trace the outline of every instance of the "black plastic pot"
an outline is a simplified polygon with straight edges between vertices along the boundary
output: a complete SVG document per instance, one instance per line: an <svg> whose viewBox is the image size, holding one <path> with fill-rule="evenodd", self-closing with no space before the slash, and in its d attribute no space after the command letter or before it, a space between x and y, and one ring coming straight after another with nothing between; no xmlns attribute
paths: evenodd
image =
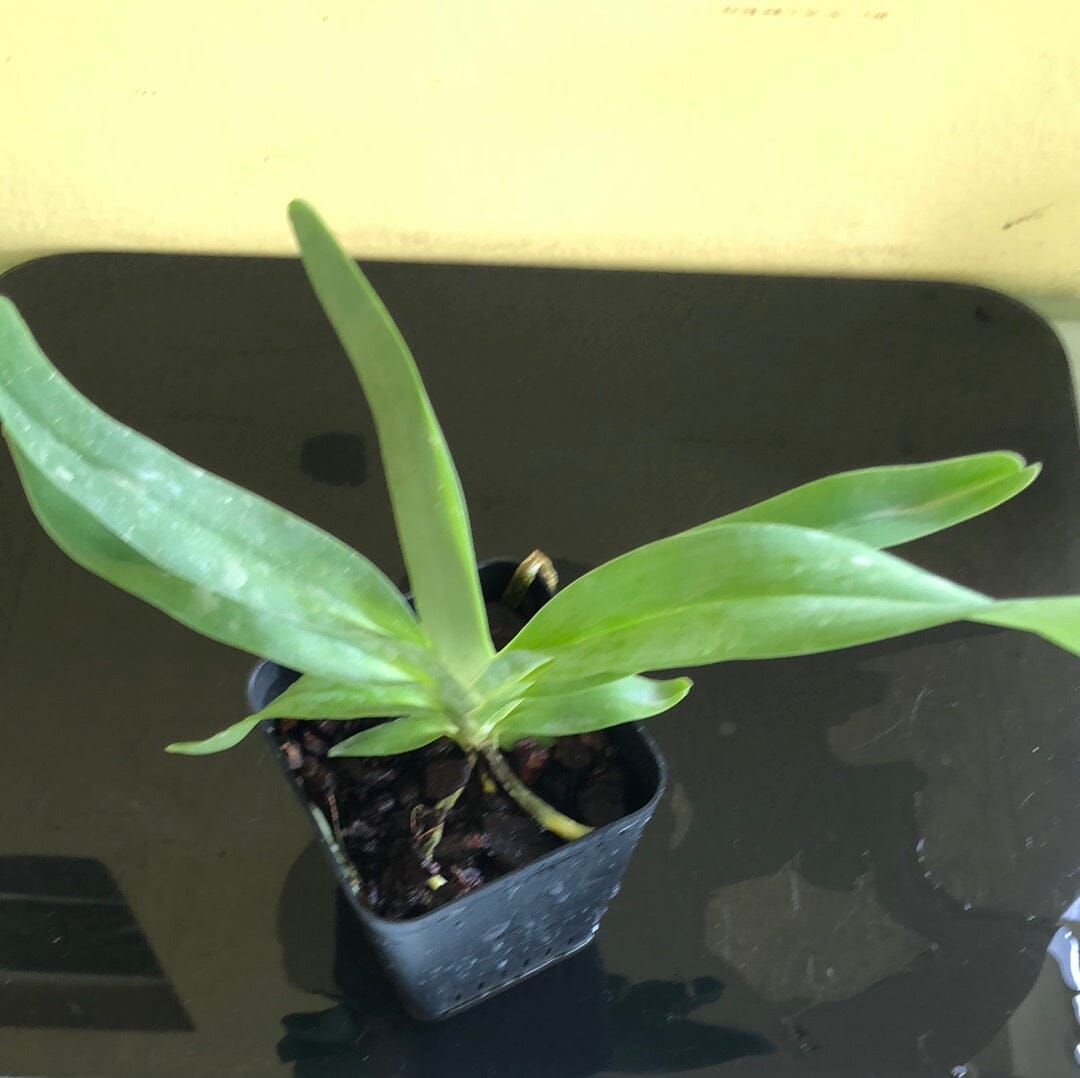
<svg viewBox="0 0 1080 1078"><path fill-rule="evenodd" d="M411 1015L429 1021L450 1016L508 988L579 951L590 942L611 899L617 892L627 863L664 790L667 768L653 740L634 723L610 731L630 786L630 803L638 807L627 815L439 909L413 919L396 921L378 916L369 909L355 887L356 871L335 839L320 809L307 797L301 781L287 769L272 721L262 728L296 794L309 813L329 862L354 912L362 922L385 969ZM278 695L299 675L270 661L255 667L248 684L249 703L256 711ZM500 560L479 566L485 598L498 599L518 563Z"/></svg>

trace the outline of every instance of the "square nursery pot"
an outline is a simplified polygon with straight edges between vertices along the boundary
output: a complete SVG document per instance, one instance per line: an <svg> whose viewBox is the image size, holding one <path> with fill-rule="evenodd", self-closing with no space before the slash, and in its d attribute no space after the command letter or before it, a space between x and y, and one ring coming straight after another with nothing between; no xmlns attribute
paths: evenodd
<svg viewBox="0 0 1080 1078"><path fill-rule="evenodd" d="M272 720L261 727L288 780L313 822L319 842L350 905L363 925L384 968L409 1012L423 1021L444 1018L472 1006L573 955L590 942L609 903L619 889L625 867L664 790L667 770L654 741L635 723L609 730L628 781L630 803L639 807L622 818L561 847L436 910L408 920L389 920L372 912L356 887L356 871L335 838L321 810L307 797L301 780L287 769ZM260 710L299 677L293 671L265 660L255 667L247 684L250 707ZM499 598L518 563L499 559L479 566L485 599Z"/></svg>

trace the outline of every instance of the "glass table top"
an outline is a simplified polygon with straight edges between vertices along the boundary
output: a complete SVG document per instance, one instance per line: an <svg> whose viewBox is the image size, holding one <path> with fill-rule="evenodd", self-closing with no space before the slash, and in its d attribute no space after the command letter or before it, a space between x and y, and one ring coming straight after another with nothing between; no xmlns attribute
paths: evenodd
<svg viewBox="0 0 1080 1078"><path fill-rule="evenodd" d="M1070 931L1080 886L1080 663L1035 638L968 624L827 656L697 669L695 692L676 710L649 723L670 765L669 787L593 944L569 961L455 1019L425 1026L405 1017L333 883L301 812L260 739L203 760L166 756L166 742L205 735L243 716L243 684L254 659L198 637L70 564L37 529L6 454L0 462L0 647L9 735L0 802L0 1073L48 1078L297 1075L655 1075L1049 1078L1075 1073L1080 954ZM1050 331L1013 301L974 288L921 284L376 264L367 268L413 347L462 474L480 557L546 550L568 579L612 555L833 470L1010 447L1045 465L1038 483L1002 509L901 551L921 565L997 595L1076 590L1080 581L1080 460L1068 368ZM201 465L268 496L352 543L397 579L402 573L371 424L358 387L292 261L87 255L32 262L2 280L56 364L105 409Z"/></svg>

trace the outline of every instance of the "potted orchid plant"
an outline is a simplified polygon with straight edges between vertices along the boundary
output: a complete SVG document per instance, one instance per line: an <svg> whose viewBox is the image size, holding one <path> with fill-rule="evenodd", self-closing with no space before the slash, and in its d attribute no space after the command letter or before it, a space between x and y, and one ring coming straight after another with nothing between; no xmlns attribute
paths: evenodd
<svg viewBox="0 0 1080 1078"><path fill-rule="evenodd" d="M174 754L199 755L228 749L261 724L318 827L336 873L412 1010L424 1018L453 1013L573 952L590 939L663 786L663 762L635 723L675 707L692 688L689 677L648 674L734 659L772 659L845 648L963 619L1026 630L1080 654L1080 596L996 600L918 568L885 551L979 514L1022 491L1039 472L1010 451L833 475L623 554L557 591L553 565L538 551L520 563L477 564L466 506L454 464L411 353L378 296L311 207L295 201L288 210L309 279L358 376L374 417L411 593L408 598L365 556L274 504L197 467L103 413L64 379L43 354L12 304L0 298L0 421L30 505L46 532L75 561L193 629L265 659L251 682L252 713L219 733L167 746Z"/></svg>

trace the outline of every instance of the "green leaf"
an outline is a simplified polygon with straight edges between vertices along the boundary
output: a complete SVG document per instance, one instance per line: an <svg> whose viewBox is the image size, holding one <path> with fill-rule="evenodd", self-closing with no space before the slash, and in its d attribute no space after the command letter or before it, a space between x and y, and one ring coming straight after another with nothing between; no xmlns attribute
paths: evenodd
<svg viewBox="0 0 1080 1078"><path fill-rule="evenodd" d="M467 683L477 676L493 655L478 579L467 509L452 458L408 347L373 289L309 205L294 200L288 210L310 282L356 371L375 421L396 524L416 606L439 657L460 680Z"/></svg>
<svg viewBox="0 0 1080 1078"><path fill-rule="evenodd" d="M1029 631L1037 634L1064 649L1080 654L1080 595L999 601L990 610L974 619L984 623Z"/></svg>
<svg viewBox="0 0 1080 1078"><path fill-rule="evenodd" d="M491 740L492 733L503 723L505 719L521 705L522 698L518 697L508 700L486 702L470 716L475 732L472 739L474 743L480 745Z"/></svg>
<svg viewBox="0 0 1080 1078"><path fill-rule="evenodd" d="M360 732L333 747L328 755L332 757L357 756L384 756L407 752L422 747L443 736L456 734L456 726L446 715L410 715L390 721Z"/></svg>
<svg viewBox="0 0 1080 1078"><path fill-rule="evenodd" d="M373 673L356 664L377 659L388 667L434 675L440 670L422 631L398 591L374 565L325 532L244 489L203 471L105 414L74 389L48 362L10 302L0 298L0 417L30 501L49 534L80 563L206 634L311 672L363 680Z"/></svg>
<svg viewBox="0 0 1080 1078"><path fill-rule="evenodd" d="M420 683L405 684L371 681L365 684L337 682L329 679L304 675L291 685L258 713L262 718L323 719L334 720L341 719L394 717L402 713L438 708L438 700L430 686Z"/></svg>
<svg viewBox="0 0 1080 1078"><path fill-rule="evenodd" d="M237 744L262 721L273 718L340 720L389 717L408 710L436 706L430 688L422 685L392 683L344 684L305 674L263 709L204 740L170 744L166 752L189 755L205 755L225 750Z"/></svg>
<svg viewBox="0 0 1080 1078"><path fill-rule="evenodd" d="M990 599L860 543L824 532L786 525L721 523L649 544L593 570L552 598L508 646L552 654L557 660L550 669L563 677L626 673L736 659L770 658L826 651L892 637L957 620L992 618L995 609L1009 611L1009 603L997 608ZM1076 600L1029 600L1024 607L1012 607L1016 621L1071 650L1080 650L1080 636L1067 616Z"/></svg>
<svg viewBox="0 0 1080 1078"><path fill-rule="evenodd" d="M346 637L332 636L283 615L273 616L168 573L127 545L58 487L54 486L15 445L10 446L29 504L46 532L73 561L104 579L165 612L179 622L211 638L296 669L346 681L411 681L422 675L413 670L432 664L417 646L405 643L391 647L387 638L354 630Z"/></svg>
<svg viewBox="0 0 1080 1078"><path fill-rule="evenodd" d="M647 670L737 658L771 657L817 651L878 638L894 626L899 633L937 622L943 610L965 611L986 602L984 598L862 544L823 532L786 525L720 523L651 543L594 569L557 594L528 622L509 646L554 654L562 676Z"/></svg>
<svg viewBox="0 0 1080 1078"><path fill-rule="evenodd" d="M505 698L507 694L520 690L523 685L530 684L553 660L548 656L526 651L509 651L503 650L491 662L474 684L473 688L481 699L487 701Z"/></svg>
<svg viewBox="0 0 1080 1078"><path fill-rule="evenodd" d="M541 671L540 676L529 684L528 691L529 696L562 695L576 693L605 685L620 679L623 675L615 673L602 673L583 676L563 676L563 667L558 659L553 659L553 663Z"/></svg>
<svg viewBox="0 0 1080 1078"><path fill-rule="evenodd" d="M672 708L686 696L693 683L687 678L658 680L632 675L589 688L562 694L541 694L524 696L517 708L494 727L503 746L514 744L524 736L549 737L588 732L650 717Z"/></svg>
<svg viewBox="0 0 1080 1078"><path fill-rule="evenodd" d="M234 724L203 740L171 743L164 748L167 753L193 756L214 754L231 748L240 743L266 716L253 715Z"/></svg>
<svg viewBox="0 0 1080 1078"><path fill-rule="evenodd" d="M988 511L1026 488L1039 474L1040 464L1026 466L1023 458L1011 452L990 452L927 463L869 468L827 476L725 516L711 523L783 523L832 532L877 548L885 548L918 539Z"/></svg>

